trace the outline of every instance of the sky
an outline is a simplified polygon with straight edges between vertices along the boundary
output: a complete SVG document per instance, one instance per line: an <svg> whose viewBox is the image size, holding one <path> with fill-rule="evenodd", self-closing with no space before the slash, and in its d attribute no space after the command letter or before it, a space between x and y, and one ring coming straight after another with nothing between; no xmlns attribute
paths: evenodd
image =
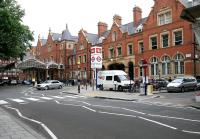
<svg viewBox="0 0 200 139"><path fill-rule="evenodd" d="M31 28L29 29L34 32L34 36L35 40L31 45L36 46L39 33L42 38L47 38L48 33L50 28L53 33L61 33L65 28L67 23L70 33L75 36L78 36L78 33L82 28L88 32L91 33L97 34L97 24L99 21L104 22L108 24L108 30L112 26L113 20L113 16L116 14L122 16L122 25L133 21L133 6L139 6L142 10L142 16L147 17L150 12L152 7L154 3L154 0L16 0L21 6L21 8L25 10L25 15L23 18L23 23Z"/></svg>

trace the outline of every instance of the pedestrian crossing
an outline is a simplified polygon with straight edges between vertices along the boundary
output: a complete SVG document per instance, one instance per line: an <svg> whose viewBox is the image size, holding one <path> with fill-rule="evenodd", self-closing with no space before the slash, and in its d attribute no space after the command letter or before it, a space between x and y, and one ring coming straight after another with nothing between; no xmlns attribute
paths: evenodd
<svg viewBox="0 0 200 139"><path fill-rule="evenodd" d="M3 105L8 105L12 103L25 104L32 102L44 102L53 100L62 99L73 99L80 98L82 99L87 97L81 96L74 96L66 95L64 96L46 96L36 97L38 96L34 97L28 97L12 98L7 98L3 100L0 99L0 106Z"/></svg>

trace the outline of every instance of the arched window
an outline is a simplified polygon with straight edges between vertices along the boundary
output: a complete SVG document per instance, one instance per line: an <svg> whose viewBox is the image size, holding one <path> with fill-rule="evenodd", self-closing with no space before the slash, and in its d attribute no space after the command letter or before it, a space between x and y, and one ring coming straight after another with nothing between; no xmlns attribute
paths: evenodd
<svg viewBox="0 0 200 139"><path fill-rule="evenodd" d="M184 59L183 55L179 54L178 54L174 56L174 59L175 63L174 61L175 67L175 74L184 74Z"/></svg>
<svg viewBox="0 0 200 139"><path fill-rule="evenodd" d="M153 76L158 75L158 59L156 57L152 57L150 62L151 64L151 75Z"/></svg>
<svg viewBox="0 0 200 139"><path fill-rule="evenodd" d="M161 60L162 60L162 75L166 75L170 74L170 68L171 70L170 61L170 57L168 56L163 56Z"/></svg>

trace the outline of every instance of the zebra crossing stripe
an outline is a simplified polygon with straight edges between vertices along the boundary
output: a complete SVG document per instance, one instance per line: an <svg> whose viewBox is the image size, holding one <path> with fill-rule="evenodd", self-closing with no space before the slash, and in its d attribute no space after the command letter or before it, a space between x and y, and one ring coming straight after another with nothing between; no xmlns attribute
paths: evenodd
<svg viewBox="0 0 200 139"><path fill-rule="evenodd" d="M65 97L56 96L52 96L52 97L60 99L63 99Z"/></svg>
<svg viewBox="0 0 200 139"><path fill-rule="evenodd" d="M8 102L3 100L0 100L0 105L8 104Z"/></svg>
<svg viewBox="0 0 200 139"><path fill-rule="evenodd" d="M9 99L12 101L19 103L25 103L27 102L21 99Z"/></svg>
<svg viewBox="0 0 200 139"><path fill-rule="evenodd" d="M78 97L70 96L66 96L65 97L72 98L76 98Z"/></svg>
<svg viewBox="0 0 200 139"><path fill-rule="evenodd" d="M44 97L39 97L46 100L52 100L54 98Z"/></svg>
<svg viewBox="0 0 200 139"><path fill-rule="evenodd" d="M33 98L24 98L32 101L39 101L39 99Z"/></svg>

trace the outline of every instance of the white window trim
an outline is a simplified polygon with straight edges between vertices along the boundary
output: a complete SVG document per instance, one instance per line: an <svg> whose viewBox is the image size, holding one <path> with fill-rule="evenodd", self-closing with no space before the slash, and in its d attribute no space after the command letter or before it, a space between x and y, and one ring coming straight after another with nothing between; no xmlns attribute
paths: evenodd
<svg viewBox="0 0 200 139"><path fill-rule="evenodd" d="M183 28L178 28L180 29L176 29L172 31L172 36L173 40L172 38L173 44L173 46L177 46L175 44L175 37L174 32L181 31L182 31L182 44L181 45L185 44L184 43L184 34L183 36L184 32L183 34Z"/></svg>
<svg viewBox="0 0 200 139"><path fill-rule="evenodd" d="M143 42L143 46L144 46L144 41L143 40L138 41L138 52L140 54L142 53L140 50L140 45L139 45L141 42ZM143 48L144 48L144 47ZM144 51L144 50L143 50ZM143 53L144 53L144 52Z"/></svg>
<svg viewBox="0 0 200 139"><path fill-rule="evenodd" d="M158 45L158 34L153 34L155 35L150 35L149 38L149 50L153 50L155 49L152 49L152 45L151 40L152 37L156 37L157 39L157 50L159 48Z"/></svg>
<svg viewBox="0 0 200 139"><path fill-rule="evenodd" d="M127 46L127 55L129 56L134 54L133 49L133 43L128 43ZM132 45L132 54L130 54L129 49L129 45Z"/></svg>
<svg viewBox="0 0 200 139"><path fill-rule="evenodd" d="M169 31L167 31L160 34L160 40L161 48L166 48L170 47L170 35ZM162 36L165 35L168 34L168 46L167 47L163 47L163 43Z"/></svg>
<svg viewBox="0 0 200 139"><path fill-rule="evenodd" d="M164 10L158 13L157 14L157 25L160 26L172 23L173 22L172 9L166 9L168 10ZM167 14L165 13L170 12L171 14L171 22L162 24L160 24L159 16L163 14Z"/></svg>

